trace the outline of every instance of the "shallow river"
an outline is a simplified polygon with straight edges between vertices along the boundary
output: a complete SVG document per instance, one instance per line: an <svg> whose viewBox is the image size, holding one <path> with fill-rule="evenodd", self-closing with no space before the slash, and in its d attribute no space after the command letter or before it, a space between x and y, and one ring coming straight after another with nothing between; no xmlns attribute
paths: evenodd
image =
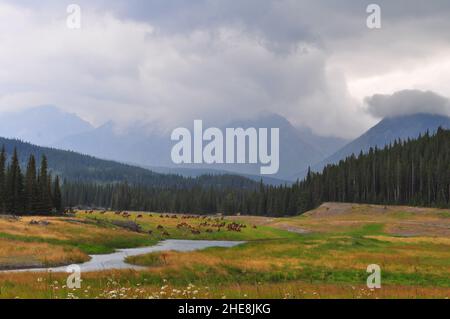
<svg viewBox="0 0 450 319"><path fill-rule="evenodd" d="M99 255L91 255L91 260L85 263L79 265L82 272L88 272L108 270L119 269L135 269L137 270L144 269L146 268L129 264L124 261L126 257L146 254L154 252L171 251L188 252L213 247L223 247L227 248L236 246L244 243L245 242L229 241L212 241L190 240L165 240L154 246L129 249L121 249L111 254ZM16 270L8 270L8 272L45 272L49 271L54 272L66 272L67 266L62 267L26 269Z"/></svg>

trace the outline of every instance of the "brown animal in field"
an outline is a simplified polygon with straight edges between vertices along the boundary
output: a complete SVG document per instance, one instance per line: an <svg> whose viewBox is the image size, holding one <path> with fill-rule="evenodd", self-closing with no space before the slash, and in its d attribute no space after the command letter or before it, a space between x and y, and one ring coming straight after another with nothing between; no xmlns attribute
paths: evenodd
<svg viewBox="0 0 450 319"><path fill-rule="evenodd" d="M165 228L161 225L158 225L157 228L158 230L162 230Z"/></svg>
<svg viewBox="0 0 450 319"><path fill-rule="evenodd" d="M209 233L213 233L213 230L211 229L207 229L206 232Z"/></svg>
<svg viewBox="0 0 450 319"><path fill-rule="evenodd" d="M150 229L148 232L149 235L152 235L153 233L152 229L151 231Z"/></svg>
<svg viewBox="0 0 450 319"><path fill-rule="evenodd" d="M197 235L201 234L202 233L198 230L195 230L195 229L191 231L192 234Z"/></svg>
<svg viewBox="0 0 450 319"><path fill-rule="evenodd" d="M179 229L184 228L190 228L191 226L184 222L177 225L178 230Z"/></svg>
<svg viewBox="0 0 450 319"><path fill-rule="evenodd" d="M169 237L171 235L166 231L164 231L162 235L166 237Z"/></svg>
<svg viewBox="0 0 450 319"><path fill-rule="evenodd" d="M138 215L137 218L143 218L143 215Z"/></svg>
<svg viewBox="0 0 450 319"><path fill-rule="evenodd" d="M161 218L164 218L164 216L162 215L158 216Z"/></svg>
<svg viewBox="0 0 450 319"><path fill-rule="evenodd" d="M241 232L242 225L235 223L230 223L229 225L228 223L227 229L228 231Z"/></svg>

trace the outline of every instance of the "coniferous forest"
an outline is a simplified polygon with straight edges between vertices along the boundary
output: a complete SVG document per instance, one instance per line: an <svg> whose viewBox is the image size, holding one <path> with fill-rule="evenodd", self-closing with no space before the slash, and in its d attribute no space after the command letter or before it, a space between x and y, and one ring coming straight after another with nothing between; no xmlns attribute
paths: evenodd
<svg viewBox="0 0 450 319"><path fill-rule="evenodd" d="M306 178L289 186L268 186L261 184L248 188L234 188L229 186L199 185L176 187L151 187L137 184L119 183L102 184L77 182L65 182L62 191L63 203L67 206L79 206L119 210L137 210L159 212L212 214L211 213L263 215L268 216L284 216L301 214L327 201L435 207L450 207L450 131L439 129L435 135L426 134L415 140L398 141L382 149L371 149L368 153L350 157L335 165L329 165L320 174L309 171Z"/></svg>
<svg viewBox="0 0 450 319"><path fill-rule="evenodd" d="M24 174L20 166L18 153L15 149L12 156L9 161L3 146L0 156L0 212L9 214L18 215L48 214L61 212L62 208L62 200L60 186L60 181L58 175L53 179L48 170L46 157L42 156L39 170L37 169L35 156L30 154Z"/></svg>
<svg viewBox="0 0 450 319"><path fill-rule="evenodd" d="M15 149L9 160L3 148L0 154L0 210L4 213L20 215L45 214L60 212L66 207L80 207L119 210L134 210L160 212L211 214L219 213L230 214L244 214L270 216L288 216L300 214L316 207L324 202L346 202L450 208L450 131L439 129L435 135L426 134L415 140L398 141L382 149L370 149L368 153L350 157L335 165L328 165L320 174L309 171L306 178L291 185L279 186L270 186L251 182L231 176L203 176L196 179L180 179L185 181L179 184L150 184L119 182L108 183L102 182L88 182L81 180L65 180L60 188L60 180L58 176L52 177L49 172L46 155L42 155L39 169L35 156L30 155L25 168L21 168L18 153Z"/></svg>

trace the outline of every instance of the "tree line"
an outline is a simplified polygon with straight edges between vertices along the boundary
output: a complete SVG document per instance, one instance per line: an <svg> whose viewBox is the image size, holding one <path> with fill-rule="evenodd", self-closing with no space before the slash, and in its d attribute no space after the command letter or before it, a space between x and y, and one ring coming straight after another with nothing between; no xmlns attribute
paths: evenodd
<svg viewBox="0 0 450 319"><path fill-rule="evenodd" d="M372 148L365 154L353 155L335 165L329 165L320 173L308 172L306 178L291 185L269 186L261 183L255 187L242 188L195 185L188 187L156 187L124 183L112 183L106 184L75 182L64 182L62 194L64 204L68 206L78 206L93 207L117 210L136 210L162 212L210 214L215 213L233 214L237 213L268 216L285 216L301 214L325 202L343 202L441 207L450 207L450 131L439 129L434 136L427 133L415 140L396 141L382 149Z"/></svg>
<svg viewBox="0 0 450 319"><path fill-rule="evenodd" d="M48 171L47 159L46 156L42 156L39 170L37 169L35 155L30 155L28 159L25 172L23 174L21 167L17 150L15 149L10 160L8 159L4 146L0 154L0 213L6 214L21 215L48 214L61 212L63 208L59 177L52 178Z"/></svg>
<svg viewBox="0 0 450 319"><path fill-rule="evenodd" d="M218 187L212 186L206 187L197 185L189 188L157 188L139 185L131 185L127 183L106 184L91 184L75 182L64 182L62 189L64 202L67 207L94 208L102 209L165 212L188 214L214 214L218 213L229 214L257 214L261 215L296 214L295 196L296 188L281 186L277 189L277 194L261 183L259 187L252 189L239 189L228 187Z"/></svg>
<svg viewBox="0 0 450 319"><path fill-rule="evenodd" d="M367 154L361 154L357 157L353 155L335 165L330 165L325 168L322 173L313 173L309 172L305 180L299 183L299 189L306 209L327 201L420 206L446 208L450 207L450 131L439 128L435 135L425 134L414 140L397 141L383 149L371 148Z"/></svg>
<svg viewBox="0 0 450 319"><path fill-rule="evenodd" d="M49 172L46 155L41 155L40 169L37 169L35 156L30 154L23 174L16 149L8 160L4 147L0 153L0 212L20 215L45 214L60 212L66 207L74 207L78 206L119 210L136 210L162 212L212 214L217 213L232 214L236 213L269 216L283 216L300 214L328 201L363 203L405 205L450 208L450 131L439 129L434 136L427 133L415 140L397 141L383 149L373 148L365 154L353 155L337 164L329 165L320 173L308 172L306 178L291 185L271 186L262 184L245 183L245 179L229 177L204 176L197 180L175 185L167 184L152 185L126 182L112 183L87 182L80 180L65 180L61 189L59 176L52 177Z"/></svg>

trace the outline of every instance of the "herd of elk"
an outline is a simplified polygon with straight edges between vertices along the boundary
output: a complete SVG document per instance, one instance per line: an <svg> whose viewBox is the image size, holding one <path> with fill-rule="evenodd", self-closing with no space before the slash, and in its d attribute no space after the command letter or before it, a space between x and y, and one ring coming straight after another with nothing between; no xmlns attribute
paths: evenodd
<svg viewBox="0 0 450 319"><path fill-rule="evenodd" d="M176 226L178 230L179 229L185 229L191 232L192 234L197 235L201 234L200 228L203 227L203 228L208 227L205 231L207 233L213 233L215 228L219 233L223 227L228 231L233 232L240 232L248 226L244 224L239 224L234 222L228 223L224 221L224 217L217 217L215 218L207 216L189 215L183 215L179 218L186 220L202 220L202 222L196 227L193 226L184 221ZM115 215L121 216L126 219L128 219L132 216L129 212L123 211L116 211ZM161 231L163 236L170 236L169 234L162 225L158 225L157 230ZM158 217L163 218L178 219L179 217L176 215L162 214ZM90 215L94 214L93 210L87 210L83 213ZM143 214L139 214L136 218L143 219ZM101 211L100 214L106 214L106 211ZM255 229L258 227L255 225L251 226ZM151 235L154 233L151 231L147 232ZM153 217L150 213L148 216Z"/></svg>
<svg viewBox="0 0 450 319"><path fill-rule="evenodd" d="M241 231L242 229L247 227L246 225L242 224L238 224L233 222L233 223L228 224L227 227L228 231L242 232Z"/></svg>

